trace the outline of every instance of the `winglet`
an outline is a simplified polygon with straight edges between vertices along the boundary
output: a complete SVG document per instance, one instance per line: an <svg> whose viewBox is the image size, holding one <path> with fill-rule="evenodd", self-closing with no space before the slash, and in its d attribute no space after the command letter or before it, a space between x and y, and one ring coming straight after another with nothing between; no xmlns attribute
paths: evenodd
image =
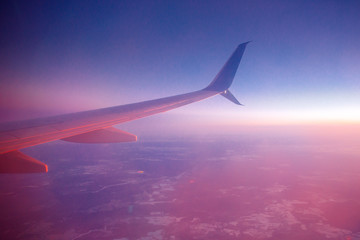
<svg viewBox="0 0 360 240"><path fill-rule="evenodd" d="M228 89L231 85L233 81L233 79L236 73L237 69L242 57L245 50L246 46L250 41L249 41L239 45L220 71L209 85L205 88L203 90L215 91L219 92L223 92Z"/></svg>
<svg viewBox="0 0 360 240"><path fill-rule="evenodd" d="M242 105L243 107L243 104L241 104L229 90L226 90L220 94L232 102L238 105Z"/></svg>

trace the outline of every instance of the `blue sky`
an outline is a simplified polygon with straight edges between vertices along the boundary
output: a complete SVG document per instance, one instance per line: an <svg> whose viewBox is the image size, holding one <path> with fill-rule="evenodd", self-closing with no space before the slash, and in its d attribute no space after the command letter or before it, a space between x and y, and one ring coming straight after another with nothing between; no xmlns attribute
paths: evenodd
<svg viewBox="0 0 360 240"><path fill-rule="evenodd" d="M200 89L209 83L238 44L249 40L253 41L246 50L231 90L246 107L239 107L219 97L179 109L148 121L177 119L179 123L204 122L215 125L226 125L310 123L360 123L360 87L360 52L359 48L360 36L360 4L356 1L85 1L46 1L40 2L8 1L1 10L1 42L0 46L1 112L4 120L36 117L117 105L177 94ZM142 120L137 124L147 124Z"/></svg>

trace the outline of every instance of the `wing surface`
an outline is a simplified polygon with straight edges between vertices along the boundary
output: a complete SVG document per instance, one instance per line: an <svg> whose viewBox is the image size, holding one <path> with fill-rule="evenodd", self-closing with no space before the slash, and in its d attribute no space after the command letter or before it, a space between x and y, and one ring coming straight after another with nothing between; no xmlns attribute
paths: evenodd
<svg viewBox="0 0 360 240"><path fill-rule="evenodd" d="M132 142L137 141L137 136L127 132L118 129L113 127L108 127L110 128L101 129L84 133L66 138L61 139L61 140L70 142L83 143L113 143L128 142Z"/></svg>
<svg viewBox="0 0 360 240"><path fill-rule="evenodd" d="M136 136L110 127L114 125L126 122L167 111L211 97L216 95L221 94L233 102L238 104L237 100L230 92L226 91L230 86L232 82L245 49L248 42L239 45L212 82L205 88L201 90L169 97L130 104L81 112L24 121L0 124L0 161L14 161L13 159L18 157L24 159L24 157L19 157L18 150L24 148L60 139L73 142L92 143L113 142L136 141ZM11 158L7 157L10 152Z"/></svg>

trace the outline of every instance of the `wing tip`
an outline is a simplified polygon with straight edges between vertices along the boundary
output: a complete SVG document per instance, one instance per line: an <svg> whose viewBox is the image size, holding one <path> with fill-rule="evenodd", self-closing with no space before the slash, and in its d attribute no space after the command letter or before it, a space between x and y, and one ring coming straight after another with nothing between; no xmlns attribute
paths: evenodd
<svg viewBox="0 0 360 240"><path fill-rule="evenodd" d="M229 90L226 90L220 94L232 102L238 105L243 106L245 106L239 102L236 98Z"/></svg>
<svg viewBox="0 0 360 240"><path fill-rule="evenodd" d="M245 42L239 44L238 46L243 46L241 45L245 46L250 43L254 41L252 40Z"/></svg>
<svg viewBox="0 0 360 240"><path fill-rule="evenodd" d="M220 93L226 90L230 87L232 83L245 50L247 44L251 42L252 41L248 41L243 43L239 44L235 50L227 61L216 76L209 85L205 88L203 90L215 91Z"/></svg>

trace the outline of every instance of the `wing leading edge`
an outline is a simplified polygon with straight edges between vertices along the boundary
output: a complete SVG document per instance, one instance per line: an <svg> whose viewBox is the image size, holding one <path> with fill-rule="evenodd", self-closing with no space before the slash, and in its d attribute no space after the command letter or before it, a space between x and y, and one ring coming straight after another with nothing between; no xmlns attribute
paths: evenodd
<svg viewBox="0 0 360 240"><path fill-rule="evenodd" d="M152 100L136 103L106 108L43 118L3 124L0 125L0 173L29 172L47 172L47 166L43 163L37 160L27 156L17 150L20 149L60 139L71 142L92 143L117 142L136 141L136 136L126 132L111 127L114 125L167 111L220 94L236 104L240 104L228 89L231 85L246 47L249 42L246 42L239 45L210 84L205 88L201 90L184 94ZM27 171L28 164L21 164L27 160L31 162L32 166L38 164L40 167L34 167ZM13 167L15 162L16 168Z"/></svg>

